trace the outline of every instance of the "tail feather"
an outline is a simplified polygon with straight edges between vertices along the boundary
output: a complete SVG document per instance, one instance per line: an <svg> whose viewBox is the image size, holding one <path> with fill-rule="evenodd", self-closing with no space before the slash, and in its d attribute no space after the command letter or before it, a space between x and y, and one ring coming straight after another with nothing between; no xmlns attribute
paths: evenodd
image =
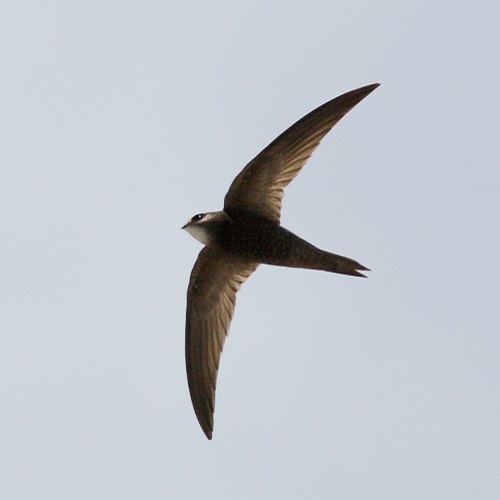
<svg viewBox="0 0 500 500"><path fill-rule="evenodd" d="M370 269L362 265L358 262L356 260L339 255L330 253L325 251L319 250L319 255L312 261L313 267L310 268L336 273L366 278L367 276L359 271L370 271Z"/></svg>
<svg viewBox="0 0 500 500"><path fill-rule="evenodd" d="M294 234L281 226L277 226L275 229L275 238L268 238L260 245L266 250L256 260L266 264L289 267L318 270L341 274L367 278L361 271L370 271L370 269L364 266L355 260L350 258L328 252L320 249Z"/></svg>

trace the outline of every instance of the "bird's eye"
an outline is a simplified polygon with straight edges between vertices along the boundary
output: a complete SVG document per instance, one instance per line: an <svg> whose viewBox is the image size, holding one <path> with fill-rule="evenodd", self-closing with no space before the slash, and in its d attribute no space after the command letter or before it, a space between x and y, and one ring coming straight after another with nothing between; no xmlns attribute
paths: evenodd
<svg viewBox="0 0 500 500"><path fill-rule="evenodd" d="M192 217L192 221L194 221L194 222L202 220L205 216L205 214L201 213L199 214L198 214Z"/></svg>

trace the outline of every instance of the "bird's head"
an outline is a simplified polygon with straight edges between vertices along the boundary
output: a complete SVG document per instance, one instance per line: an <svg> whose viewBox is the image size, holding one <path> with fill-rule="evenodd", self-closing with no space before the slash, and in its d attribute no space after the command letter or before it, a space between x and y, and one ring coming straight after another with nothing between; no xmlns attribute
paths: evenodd
<svg viewBox="0 0 500 500"><path fill-rule="evenodd" d="M205 245L210 245L213 241L219 225L230 218L224 211L215 212L199 213L193 216L181 229L184 229L196 239Z"/></svg>

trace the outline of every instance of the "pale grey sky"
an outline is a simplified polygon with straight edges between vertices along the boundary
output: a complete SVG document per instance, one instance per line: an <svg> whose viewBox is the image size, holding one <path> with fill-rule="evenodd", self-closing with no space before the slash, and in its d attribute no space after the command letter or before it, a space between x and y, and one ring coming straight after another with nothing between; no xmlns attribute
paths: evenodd
<svg viewBox="0 0 500 500"><path fill-rule="evenodd" d="M0 214L2 241L0 248L0 492L8 499L256 499L324 498L367 499L500 499L500 307L499 303L500 203L499 7L495 1L228 2L103 1L22 1L3 6L0 22ZM213 442L205 440L191 408L184 368L185 290L200 245L179 227L196 212L220 209L228 185L248 160L297 119L320 104L348 90L374 82L383 84L333 129L285 195L282 224L320 247L355 258L373 270L368 281L323 273L261 266L243 287L221 362Z"/></svg>

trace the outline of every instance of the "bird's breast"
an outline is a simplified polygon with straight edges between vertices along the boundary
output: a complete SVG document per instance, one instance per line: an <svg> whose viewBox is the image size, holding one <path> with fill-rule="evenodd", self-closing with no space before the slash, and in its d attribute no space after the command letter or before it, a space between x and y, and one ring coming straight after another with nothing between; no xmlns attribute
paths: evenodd
<svg viewBox="0 0 500 500"><path fill-rule="evenodd" d="M290 260L307 247L314 247L278 224L256 216L241 216L232 218L232 222L225 227L218 239L221 246L227 252L249 261L277 265L290 265Z"/></svg>

